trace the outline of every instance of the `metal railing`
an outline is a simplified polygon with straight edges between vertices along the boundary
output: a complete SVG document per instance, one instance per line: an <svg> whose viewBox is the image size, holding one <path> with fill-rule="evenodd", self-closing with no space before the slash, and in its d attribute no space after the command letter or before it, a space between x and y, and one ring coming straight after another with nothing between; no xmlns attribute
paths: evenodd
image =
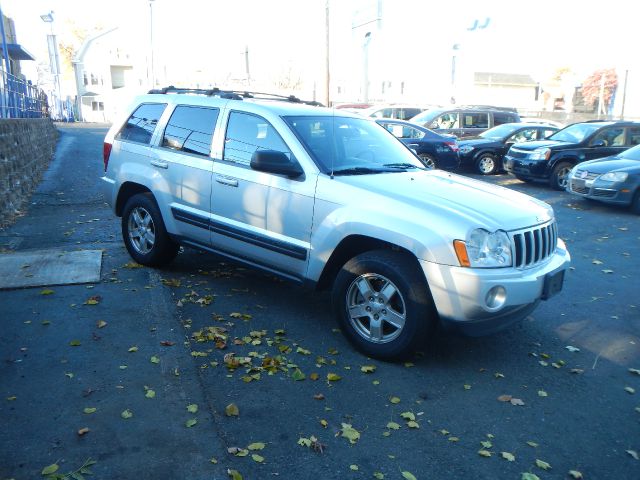
<svg viewBox="0 0 640 480"><path fill-rule="evenodd" d="M50 112L47 96L42 89L0 69L0 118L35 118L50 117Z"/></svg>

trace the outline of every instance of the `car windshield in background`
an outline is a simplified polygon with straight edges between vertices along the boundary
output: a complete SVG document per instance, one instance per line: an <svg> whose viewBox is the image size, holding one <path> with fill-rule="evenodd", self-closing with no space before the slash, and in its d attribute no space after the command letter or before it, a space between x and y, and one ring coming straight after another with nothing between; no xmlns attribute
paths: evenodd
<svg viewBox="0 0 640 480"><path fill-rule="evenodd" d="M640 145L638 145L634 147L627 150L626 150L618 155L619 158L630 160L635 160L640 161Z"/></svg>
<svg viewBox="0 0 640 480"><path fill-rule="evenodd" d="M503 125L497 126L479 134L479 136L485 138L500 139L505 138L512 134L512 133L523 126L521 124L517 125L507 125Z"/></svg>
<svg viewBox="0 0 640 480"><path fill-rule="evenodd" d="M422 168L422 164L402 143L378 124L370 120L335 116L289 116L283 117L323 171L329 173L349 175L403 171L409 169Z"/></svg>
<svg viewBox="0 0 640 480"><path fill-rule="evenodd" d="M603 126L600 124L578 123L580 124L571 125L563 129L548 137L548 140L561 141L571 143L578 143L584 140L588 136Z"/></svg>

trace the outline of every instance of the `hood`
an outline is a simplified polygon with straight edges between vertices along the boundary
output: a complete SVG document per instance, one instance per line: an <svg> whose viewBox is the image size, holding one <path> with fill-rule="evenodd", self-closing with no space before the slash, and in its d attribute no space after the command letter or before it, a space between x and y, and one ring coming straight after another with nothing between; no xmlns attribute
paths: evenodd
<svg viewBox="0 0 640 480"><path fill-rule="evenodd" d="M540 140L538 141L534 141L519 143L514 144L512 148L516 148L520 150L531 151L535 150L539 148L551 148L559 146L565 146L572 145L565 142L556 141L550 140Z"/></svg>
<svg viewBox="0 0 640 480"><path fill-rule="evenodd" d="M376 218L401 218L408 222L429 228L453 230L445 233L463 239L472 228L484 228L490 231L501 229L508 231L516 230L544 223L553 218L553 210L549 205L530 196L502 187L439 170L384 174L336 177L335 180L348 185L352 188L336 188L326 193L332 196L332 201L353 206L355 198L359 199L358 207L375 211Z"/></svg>
<svg viewBox="0 0 640 480"><path fill-rule="evenodd" d="M609 172L616 171L631 173L640 173L640 161L620 158L614 156L585 162L579 164L580 169L595 173L602 174Z"/></svg>

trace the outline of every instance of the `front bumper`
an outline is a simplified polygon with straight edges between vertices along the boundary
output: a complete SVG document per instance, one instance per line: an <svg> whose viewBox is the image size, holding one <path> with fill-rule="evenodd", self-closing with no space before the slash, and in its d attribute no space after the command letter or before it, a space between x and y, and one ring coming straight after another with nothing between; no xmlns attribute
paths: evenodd
<svg viewBox="0 0 640 480"><path fill-rule="evenodd" d="M629 206L633 198L633 193L636 186L622 182L608 182L596 180L592 181L570 177L567 188L568 192L579 196L611 204L622 205Z"/></svg>
<svg viewBox="0 0 640 480"><path fill-rule="evenodd" d="M544 264L528 269L505 268L487 269L477 269L443 265L425 261L420 262L426 277L443 327L456 330L469 335L481 335L491 333L523 319L536 308L539 302L560 290L564 274L570 263L570 255L563 241L559 239L554 253ZM497 305L490 301L491 292L500 287L504 290L504 300Z"/></svg>
<svg viewBox="0 0 640 480"><path fill-rule="evenodd" d="M547 171L548 162L544 160L532 160L524 158L515 158L505 154L503 161L503 169L508 172L519 177L538 179L546 179L549 175Z"/></svg>

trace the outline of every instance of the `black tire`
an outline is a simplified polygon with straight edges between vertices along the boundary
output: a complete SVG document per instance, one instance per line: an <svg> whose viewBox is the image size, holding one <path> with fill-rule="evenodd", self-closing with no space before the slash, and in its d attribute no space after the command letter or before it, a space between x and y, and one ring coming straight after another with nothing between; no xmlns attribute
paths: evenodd
<svg viewBox="0 0 640 480"><path fill-rule="evenodd" d="M335 313L346 336L353 345L367 356L384 360L393 360L405 358L419 348L424 346L426 339L436 323L437 314L425 279L416 262L407 254L386 250L374 250L358 255L347 262L337 275L333 286L332 301Z"/></svg>
<svg viewBox="0 0 640 480"><path fill-rule="evenodd" d="M638 215L640 215L640 189L635 192L635 193L632 201L630 207L632 212Z"/></svg>
<svg viewBox="0 0 640 480"><path fill-rule="evenodd" d="M419 158L421 162L422 162L426 169L436 169L437 167L437 163L435 159L432 155L424 153L418 155Z"/></svg>
<svg viewBox="0 0 640 480"><path fill-rule="evenodd" d="M549 180L549 184L553 189L562 191L566 190L568 179L568 174L573 166L570 162L560 162L554 167Z"/></svg>
<svg viewBox="0 0 640 480"><path fill-rule="evenodd" d="M139 264L155 267L169 264L175 257L179 250L179 245L171 240L166 230L160 211L154 198L151 193L140 193L129 198L124 207L121 224L123 241L131 257Z"/></svg>
<svg viewBox="0 0 640 480"><path fill-rule="evenodd" d="M495 155L491 153L484 153L479 156L475 163L475 167L476 173L483 175L492 175L496 173L498 169L498 161Z"/></svg>

